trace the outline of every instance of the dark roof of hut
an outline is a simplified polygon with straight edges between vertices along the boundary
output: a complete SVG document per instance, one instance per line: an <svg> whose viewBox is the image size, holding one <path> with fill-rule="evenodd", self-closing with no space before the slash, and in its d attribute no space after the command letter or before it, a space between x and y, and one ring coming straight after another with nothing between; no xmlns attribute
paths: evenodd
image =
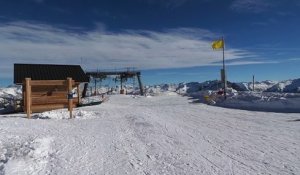
<svg viewBox="0 0 300 175"><path fill-rule="evenodd" d="M26 78L30 78L33 80L65 80L69 77L70 77L77 82L89 82L89 78L82 69L80 65L63 65L41 64L14 64L14 83L17 84L22 84L22 81Z"/></svg>

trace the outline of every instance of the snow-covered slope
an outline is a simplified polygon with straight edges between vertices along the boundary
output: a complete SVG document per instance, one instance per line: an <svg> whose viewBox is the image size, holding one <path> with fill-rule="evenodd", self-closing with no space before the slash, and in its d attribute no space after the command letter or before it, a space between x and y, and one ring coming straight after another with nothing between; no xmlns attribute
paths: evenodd
<svg viewBox="0 0 300 175"><path fill-rule="evenodd" d="M251 175L264 174L280 175L295 174L300 174L300 143L299 114L291 114L255 112L222 108L192 102L189 98L176 95L161 95L150 98L144 97L133 98L125 95L113 95L110 100L100 105L81 108L74 110L75 119L66 119L67 110L60 110L37 114L36 119L29 120L24 118L26 114L0 115L0 174L28 174L32 175L47 174L112 174L116 175L131 174L195 174L200 175L247 174Z"/></svg>
<svg viewBox="0 0 300 175"><path fill-rule="evenodd" d="M220 81L216 80L211 80L213 81L206 81L201 83L197 82L181 83L178 86L176 90L177 92L184 93L192 93L200 91L213 90L217 90L223 87Z"/></svg>

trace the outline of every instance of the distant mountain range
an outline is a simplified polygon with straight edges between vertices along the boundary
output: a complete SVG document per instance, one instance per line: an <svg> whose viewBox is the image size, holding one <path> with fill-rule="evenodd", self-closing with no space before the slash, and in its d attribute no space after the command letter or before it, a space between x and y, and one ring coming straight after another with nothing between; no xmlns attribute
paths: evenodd
<svg viewBox="0 0 300 175"><path fill-rule="evenodd" d="M154 86L150 88L152 92L155 88L156 91L167 91L165 90L175 91L179 93L191 93L204 90L218 90L222 88L222 83L218 80L210 80L212 81L199 82L179 83L178 85L174 84L163 84ZM254 83L254 90L258 92L275 92L296 93L300 93L300 77L299 79L280 81L272 81L268 80ZM227 84L229 88L236 89L234 90L241 91L253 91L253 83L251 82L241 82L237 83L229 82Z"/></svg>
<svg viewBox="0 0 300 175"><path fill-rule="evenodd" d="M256 82L254 83L254 87L255 91L270 92L278 92L295 93L299 93L300 91L300 78L298 79L291 80L277 81L269 81ZM240 91L252 91L253 83L232 83L234 84L233 88ZM234 87L235 85L239 88Z"/></svg>

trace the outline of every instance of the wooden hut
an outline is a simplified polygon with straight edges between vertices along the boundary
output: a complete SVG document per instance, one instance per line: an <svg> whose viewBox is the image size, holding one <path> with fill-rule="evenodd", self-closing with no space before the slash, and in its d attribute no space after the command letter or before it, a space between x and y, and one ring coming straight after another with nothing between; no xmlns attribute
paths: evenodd
<svg viewBox="0 0 300 175"><path fill-rule="evenodd" d="M30 117L30 113L35 112L41 112L56 109L65 108L69 106L75 107L80 101L80 97L79 93L80 89L80 83L89 82L89 79L79 65L61 65L39 64L14 64L14 83L18 85L22 85L23 93L22 106L24 110ZM77 97L75 98L71 97L76 89Z"/></svg>

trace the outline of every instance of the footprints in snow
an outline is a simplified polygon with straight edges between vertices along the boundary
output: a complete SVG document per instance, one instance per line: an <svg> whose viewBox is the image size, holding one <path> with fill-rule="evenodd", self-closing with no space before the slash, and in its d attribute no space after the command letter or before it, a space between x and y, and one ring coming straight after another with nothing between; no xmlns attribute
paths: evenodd
<svg viewBox="0 0 300 175"><path fill-rule="evenodd" d="M32 174L32 173L44 171L48 161L49 156L51 156L50 149L50 145L52 141L52 138L47 138L37 139L29 138L25 141L18 138L14 138L2 145L0 141L0 175L9 174ZM16 170L15 167L20 167Z"/></svg>

